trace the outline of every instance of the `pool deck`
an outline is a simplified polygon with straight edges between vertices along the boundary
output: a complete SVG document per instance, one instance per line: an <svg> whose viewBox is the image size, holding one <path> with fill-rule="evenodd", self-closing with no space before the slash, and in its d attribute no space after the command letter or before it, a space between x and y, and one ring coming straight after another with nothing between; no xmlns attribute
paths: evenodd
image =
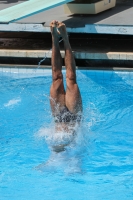
<svg viewBox="0 0 133 200"><path fill-rule="evenodd" d="M42 59L45 55L47 58L51 58L51 51L48 50L51 49L51 39L48 43L45 40L43 48L40 42L36 45L36 40L32 41L36 47L35 49L31 44L27 49L28 41L24 42L24 37L20 42L18 38L14 40L7 36L11 33L17 34L16 32L20 34L19 38L22 36L22 32L25 33L41 33L50 34L49 23L54 19L65 22L67 29L71 37L71 34L89 34L102 35L100 34L109 35L117 35L130 37L131 45L129 41L125 48L125 46L117 45L117 47L107 43L103 40L103 44L100 43L92 45L81 41L79 46L73 43L72 47L76 60L84 60L88 63L88 60L103 61L119 61L125 63L127 60L132 66L133 62L133 25L133 0L117 0L116 7L98 14L96 15L68 15L64 13L64 6L59 6L50 10L34 15L15 22L17 23L4 24L0 24L0 57L2 61L4 58L8 58L12 59L17 58L30 58ZM10 1L2 1L0 4L0 10L22 2L23 1L16 1L18 2ZM64 56L64 52L62 48L62 56ZM121 43L126 42L126 40L122 41L121 38ZM23 42L26 44L24 48ZM17 47L13 47L15 43Z"/></svg>
<svg viewBox="0 0 133 200"><path fill-rule="evenodd" d="M50 32L49 27L50 22L54 19L61 21L62 21L66 24L68 32L73 33L80 33L111 34L120 34L133 35L133 1L131 0L117 0L116 6L113 8L100 13L95 15L90 14L86 15L68 15L64 13L64 8L63 6L59 6L51 9L20 20L16 21L16 23L4 24L0 24L0 30L3 31L18 31L39 32ZM26 0L20 1L15 2L17 3L12 3L15 1L10 0L10 4L9 1L2 1L0 4L0 10L4 9L17 4L25 1Z"/></svg>

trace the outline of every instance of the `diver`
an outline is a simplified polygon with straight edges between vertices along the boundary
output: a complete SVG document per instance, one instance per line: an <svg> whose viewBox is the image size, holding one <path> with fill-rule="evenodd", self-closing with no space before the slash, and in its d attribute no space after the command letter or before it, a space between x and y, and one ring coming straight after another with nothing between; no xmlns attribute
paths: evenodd
<svg viewBox="0 0 133 200"><path fill-rule="evenodd" d="M52 36L52 58L51 62L52 66L52 83L50 91L50 102L53 118L54 116L55 127L55 131L57 132L64 131L67 133L71 133L73 136L75 133L75 124L80 124L82 117L82 100L79 88L76 81L76 66L74 57L71 48L65 24L61 22L54 20L50 23L51 34ZM60 51L59 42L59 38L62 37L64 43L65 55L64 62L65 60L66 74L66 92L65 90L63 82L62 65L62 59ZM67 143L65 144L61 144L57 146L53 146L53 149L57 152L64 151L65 146L69 144Z"/></svg>

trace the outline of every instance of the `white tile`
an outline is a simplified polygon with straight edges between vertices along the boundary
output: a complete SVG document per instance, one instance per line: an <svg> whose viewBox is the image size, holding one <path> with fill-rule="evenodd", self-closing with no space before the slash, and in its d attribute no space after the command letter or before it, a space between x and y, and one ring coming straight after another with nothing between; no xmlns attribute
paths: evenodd
<svg viewBox="0 0 133 200"><path fill-rule="evenodd" d="M0 72L3 72L3 68L1 66L0 68Z"/></svg>
<svg viewBox="0 0 133 200"><path fill-rule="evenodd" d="M9 72L14 73L18 73L18 68L11 68L11 71Z"/></svg>
<svg viewBox="0 0 133 200"><path fill-rule="evenodd" d="M3 72L6 72L10 73L11 72L11 68L3 68Z"/></svg>

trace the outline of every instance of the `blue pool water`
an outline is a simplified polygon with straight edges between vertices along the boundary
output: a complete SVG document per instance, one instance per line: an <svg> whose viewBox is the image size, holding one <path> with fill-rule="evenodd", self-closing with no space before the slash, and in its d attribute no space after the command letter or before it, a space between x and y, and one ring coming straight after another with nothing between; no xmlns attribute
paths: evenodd
<svg viewBox="0 0 133 200"><path fill-rule="evenodd" d="M59 153L52 152L49 145L52 141L53 122L50 110L49 99L49 92L51 81L51 70L45 70L40 74L35 71L27 74L20 71L16 73L12 72L3 71L0 72L0 167L0 200L65 200L120 200L133 200L133 104L133 72L115 71L97 71L77 70L77 78L83 101L83 114L84 118L83 123L80 128L74 142L67 148L65 152ZM57 139L60 140L60 135Z"/></svg>

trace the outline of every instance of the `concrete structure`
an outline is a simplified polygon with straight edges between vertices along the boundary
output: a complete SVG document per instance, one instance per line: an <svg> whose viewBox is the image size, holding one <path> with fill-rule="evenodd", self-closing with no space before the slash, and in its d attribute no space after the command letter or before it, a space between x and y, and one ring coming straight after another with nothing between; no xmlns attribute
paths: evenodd
<svg viewBox="0 0 133 200"><path fill-rule="evenodd" d="M17 31L38 32L50 32L49 28L49 24L51 20L56 19L60 21L64 21L67 26L67 30L71 33L79 33L110 34L114 34L133 35L133 1L131 0L117 0L116 5L113 9L105 11L96 15L68 15L64 13L64 6L59 6L32 16L26 18L21 20L19 20L15 23L5 24L0 24L0 30L3 31ZM15 5L16 3L20 3L23 1L18 1L14 3L10 0L11 1L6 1L4 2L9 2L4 4L3 1L0 4L0 10Z"/></svg>
<svg viewBox="0 0 133 200"><path fill-rule="evenodd" d="M1 36L0 45L0 63L9 63L9 59L13 63L24 63L28 60L24 61L21 59L27 59L31 61L31 64L37 65L40 60L44 57L51 58L51 52L48 50L51 49L51 44L49 24L51 20L56 19L64 22L67 26L67 31L71 34L84 35L86 42L81 40L77 37L77 41L80 41L78 47L76 43L72 44L73 37L71 41L73 51L76 59L81 61L80 65L85 66L91 65L95 67L95 63L101 63L101 65L106 61L107 64L109 62L113 64L107 66L120 66L123 62L123 66L131 65L129 67L133 66L133 13L133 0L117 0L116 7L110 10L105 11L96 15L68 15L64 13L64 6L59 6L50 10L34 15L18 21L16 23L4 24L0 24L0 38ZM87 37L91 37L90 34L94 34L94 36L101 36L102 34L107 35L106 41L103 38L101 43L100 38L96 44L90 45L90 42L87 42ZM44 33L44 35L49 34L49 39L45 38L41 40L36 44L36 40L32 41L28 47L28 41L31 41L31 36L35 34L39 41L40 33ZM107 43L107 39L109 35L116 37L117 35L121 36L114 40L113 45ZM16 4L12 2L8 4L0 3L0 9ZM18 41L12 38L23 37L24 33L27 34L22 40ZM115 41L119 40L121 38L119 43L117 45ZM127 36L127 39L123 39L122 36ZM37 47L35 48L33 47L33 43ZM12 34L11 39L10 36L11 32ZM20 4L20 1L16 2ZM28 40L24 39L28 37ZM23 44L25 41L25 47ZM65 53L62 51L62 55Z"/></svg>
<svg viewBox="0 0 133 200"><path fill-rule="evenodd" d="M116 0L102 0L98 1L94 2L96 1L93 2L92 0L93 3L82 3L82 1L79 3L75 2L71 2L64 5L64 7L65 13L70 15L75 14L97 14L104 11L112 8L115 7L116 3Z"/></svg>

